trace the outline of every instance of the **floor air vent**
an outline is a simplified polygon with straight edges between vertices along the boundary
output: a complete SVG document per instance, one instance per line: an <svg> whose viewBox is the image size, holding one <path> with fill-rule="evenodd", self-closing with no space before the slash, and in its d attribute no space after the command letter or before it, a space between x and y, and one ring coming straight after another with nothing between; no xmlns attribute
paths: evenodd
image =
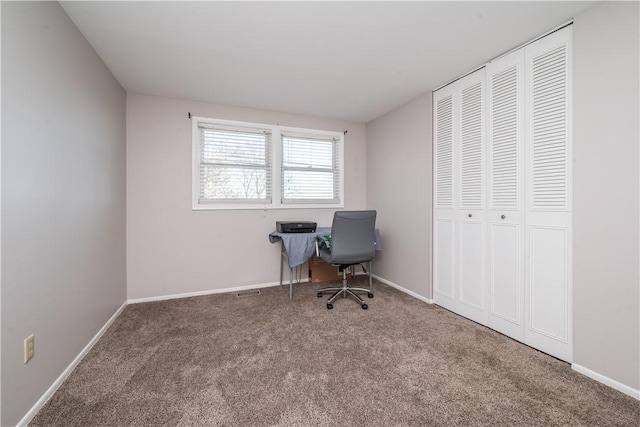
<svg viewBox="0 0 640 427"><path fill-rule="evenodd" d="M259 290L247 290L249 291L237 292L237 297L241 297L254 296L261 295L261 291Z"/></svg>

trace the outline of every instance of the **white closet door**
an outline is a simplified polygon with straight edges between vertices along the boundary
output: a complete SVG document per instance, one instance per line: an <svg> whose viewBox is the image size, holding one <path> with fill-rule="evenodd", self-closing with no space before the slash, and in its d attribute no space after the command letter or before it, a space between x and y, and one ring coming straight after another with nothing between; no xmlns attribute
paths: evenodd
<svg viewBox="0 0 640 427"><path fill-rule="evenodd" d="M455 132L454 113L455 103L453 87L449 86L434 93L434 215L433 238L433 263L434 297L436 303L450 310L455 311L455 296L454 275L455 249L454 244L456 240L454 210L454 144Z"/></svg>
<svg viewBox="0 0 640 427"><path fill-rule="evenodd" d="M528 261L525 274L525 306L526 320L525 343L568 362L572 362L572 270L571 197L571 109L571 57L572 27L567 27L528 46L525 50L528 99L528 148L527 152L528 176L527 218L525 242L525 248Z"/></svg>
<svg viewBox="0 0 640 427"><path fill-rule="evenodd" d="M489 291L488 326L517 340L524 341L524 203L523 199L524 181L524 51L521 49L491 63L487 67L488 102L489 190L489 210L488 214L489 230Z"/></svg>
<svg viewBox="0 0 640 427"><path fill-rule="evenodd" d="M457 182L455 194L459 208L455 210L457 236L457 274L455 278L457 293L457 312L462 315L482 324L486 323L486 301L485 280L486 246L485 173L485 72L483 68L457 81L460 110L460 119L457 129L456 158Z"/></svg>

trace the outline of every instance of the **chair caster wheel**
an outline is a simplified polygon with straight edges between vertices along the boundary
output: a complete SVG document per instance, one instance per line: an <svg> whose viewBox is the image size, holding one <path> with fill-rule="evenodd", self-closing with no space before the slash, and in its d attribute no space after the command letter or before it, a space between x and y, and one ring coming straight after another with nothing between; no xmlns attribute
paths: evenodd
<svg viewBox="0 0 640 427"><path fill-rule="evenodd" d="M372 293L368 293L368 298L373 298L374 296L374 294Z"/></svg>
<svg viewBox="0 0 640 427"><path fill-rule="evenodd" d="M361 305L362 309L366 310L368 309L368 305L367 304L363 304Z"/></svg>
<svg viewBox="0 0 640 427"><path fill-rule="evenodd" d="M327 309L333 309L333 305L330 303L327 304Z"/></svg>
<svg viewBox="0 0 640 427"><path fill-rule="evenodd" d="M322 293L317 293L317 297L320 298L322 297Z"/></svg>

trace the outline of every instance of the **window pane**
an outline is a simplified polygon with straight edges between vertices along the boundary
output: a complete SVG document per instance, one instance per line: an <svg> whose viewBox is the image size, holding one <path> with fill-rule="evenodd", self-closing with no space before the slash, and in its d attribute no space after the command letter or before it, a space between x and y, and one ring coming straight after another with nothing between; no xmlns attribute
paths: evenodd
<svg viewBox="0 0 640 427"><path fill-rule="evenodd" d="M313 171L285 170L283 173L283 199L319 199L334 200L334 173L331 171L327 172Z"/></svg>
<svg viewBox="0 0 640 427"><path fill-rule="evenodd" d="M339 175L337 170L336 141L328 138L283 135L282 145L283 153L282 176L282 201L310 201L336 203L339 199L338 191Z"/></svg>
<svg viewBox="0 0 640 427"><path fill-rule="evenodd" d="M267 136L263 133L258 133L231 131L212 129L202 129L202 145L201 162L206 163L244 165L265 165L267 160L266 157L266 150Z"/></svg>
<svg viewBox="0 0 640 427"><path fill-rule="evenodd" d="M206 165L201 165L201 198L208 199L263 199L267 198L267 171L264 169L231 167L222 167Z"/></svg>
<svg viewBox="0 0 640 427"><path fill-rule="evenodd" d="M283 136L283 167L303 167L324 168L333 169L333 158L334 142L331 140L322 140L307 138L287 136Z"/></svg>
<svg viewBox="0 0 640 427"><path fill-rule="evenodd" d="M259 130L213 128L202 126L200 130L200 187L199 196L201 200L254 200L264 202L270 200L270 160L269 156L270 140L270 132Z"/></svg>

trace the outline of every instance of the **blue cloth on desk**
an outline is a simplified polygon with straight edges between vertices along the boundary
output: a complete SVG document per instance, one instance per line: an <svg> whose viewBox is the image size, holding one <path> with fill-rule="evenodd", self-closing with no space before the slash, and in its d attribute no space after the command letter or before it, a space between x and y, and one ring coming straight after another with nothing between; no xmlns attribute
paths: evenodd
<svg viewBox="0 0 640 427"><path fill-rule="evenodd" d="M315 241L317 236L321 236L331 234L331 227L317 227L316 233L281 233L274 231L269 234L269 239L272 244L280 240L283 242L288 258L289 267L293 268L303 264L315 254ZM381 250L380 238L378 228L375 231L375 242L377 251Z"/></svg>
<svg viewBox="0 0 640 427"><path fill-rule="evenodd" d="M272 244L279 240L282 240L288 257L289 267L292 268L303 264L315 254L315 242L316 236L320 236L331 233L331 227L317 227L315 233L280 233L276 231L269 234L269 239Z"/></svg>

